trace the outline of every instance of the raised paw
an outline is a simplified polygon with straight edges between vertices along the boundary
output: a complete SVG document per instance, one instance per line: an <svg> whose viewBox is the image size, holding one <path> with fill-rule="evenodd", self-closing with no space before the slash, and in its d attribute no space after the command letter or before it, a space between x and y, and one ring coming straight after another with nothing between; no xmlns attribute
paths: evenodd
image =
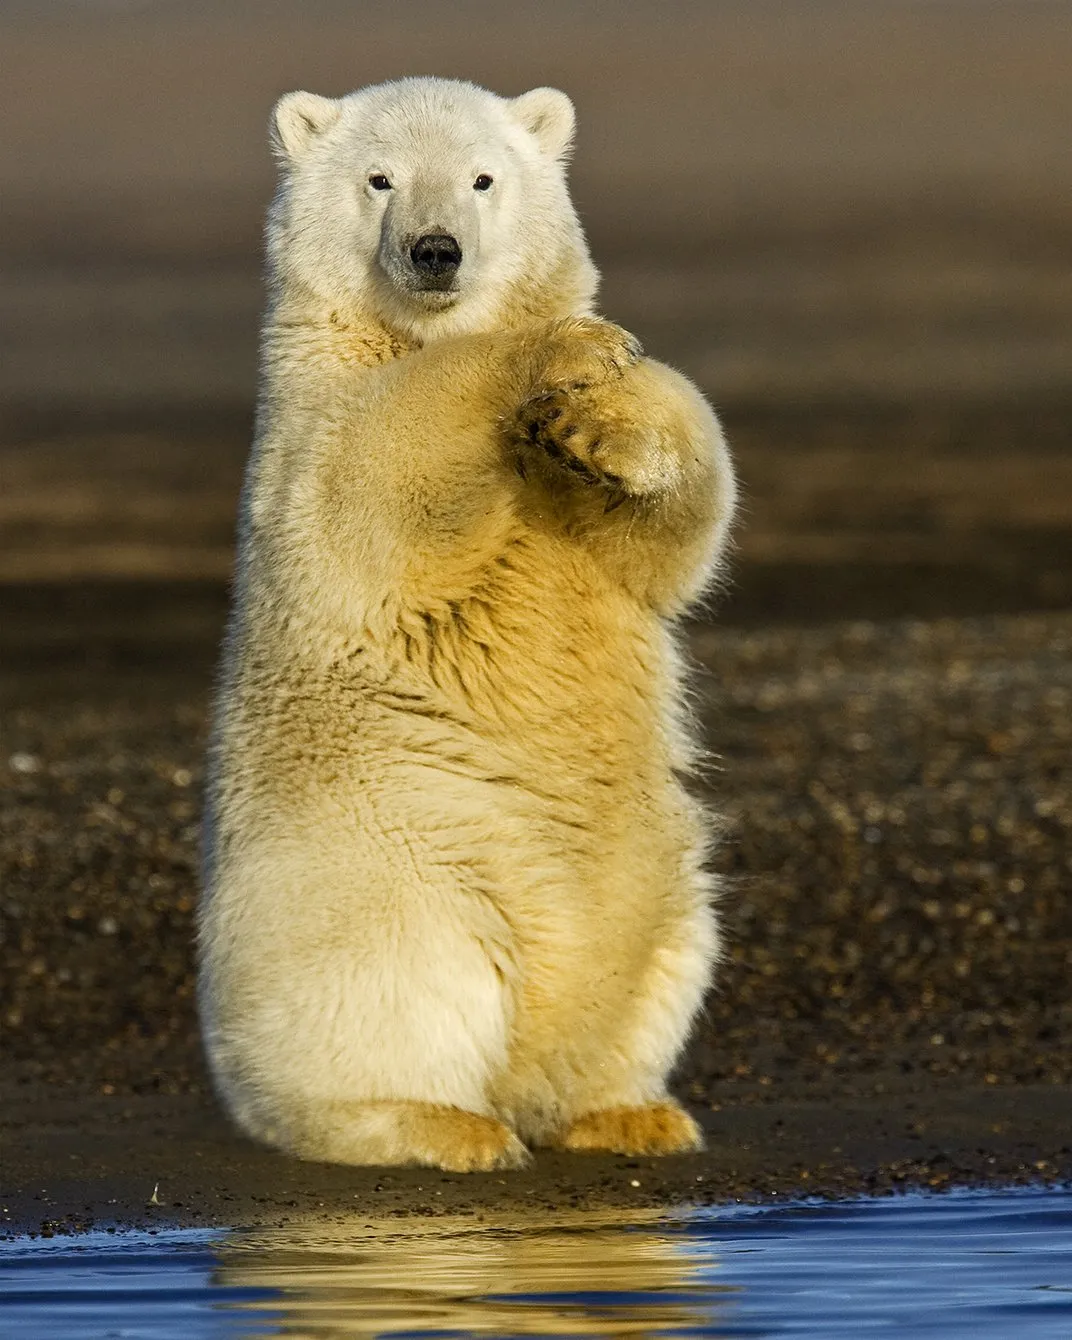
<svg viewBox="0 0 1072 1340"><path fill-rule="evenodd" d="M623 480L613 469L604 447L602 426L590 415L578 412L577 392L555 391L536 396L521 407L519 421L524 439L534 447L541 449L561 465L593 483L602 483L613 488L623 488Z"/></svg>
<svg viewBox="0 0 1072 1340"><path fill-rule="evenodd" d="M519 411L520 439L531 449L541 450L557 464L590 483L602 485L618 497L652 495L672 489L677 478L677 456L672 445L656 427L640 423L629 412L636 407L622 397L615 385L598 386L545 392L528 400Z"/></svg>
<svg viewBox="0 0 1072 1340"><path fill-rule="evenodd" d="M536 359L536 374L530 398L558 390L577 389L595 385L618 377L639 360L643 351L635 336L615 324L593 317L574 317L555 322L541 342Z"/></svg>
<svg viewBox="0 0 1072 1340"><path fill-rule="evenodd" d="M669 1101L641 1106L607 1108L590 1112L579 1118L568 1127L558 1142L560 1148L573 1152L607 1152L635 1156L656 1156L687 1153L703 1149L703 1139L699 1126L678 1104Z"/></svg>

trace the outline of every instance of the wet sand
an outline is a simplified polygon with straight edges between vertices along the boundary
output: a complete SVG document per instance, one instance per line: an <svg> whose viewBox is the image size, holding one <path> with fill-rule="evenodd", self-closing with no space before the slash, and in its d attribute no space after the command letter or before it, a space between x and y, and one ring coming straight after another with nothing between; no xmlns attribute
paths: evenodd
<svg viewBox="0 0 1072 1340"><path fill-rule="evenodd" d="M864 1099L805 1092L761 1102L737 1101L713 1111L694 1106L709 1143L704 1154L659 1160L540 1153L531 1168L507 1174L452 1175L429 1169L358 1169L298 1163L238 1140L212 1106L197 1097L73 1097L28 1086L6 1106L5 1125L17 1133L7 1163L0 1234L27 1233L49 1236L112 1227L275 1227L311 1220L354 1224L404 1216L507 1216L516 1227L547 1211L620 1210L623 1221L638 1209L885 1194L921 1187L937 1190L966 1185L1018 1185L1067 1181L1072 1172L1067 1117L1072 1088L982 1088L954 1085Z"/></svg>
<svg viewBox="0 0 1072 1340"><path fill-rule="evenodd" d="M1072 508L1071 163L1065 150L1072 27L1066 6L1042 4L815 6L678 4L611 23L593 2L504 22L487 18L480 53L442 21L356 28L352 6L240 5L83 8L10 6L0 22L11 65L0 166L6 213L0 296L0 932L0 1220L10 1233L129 1223L268 1224L303 1217L646 1205L1072 1177ZM238 1140L214 1107L200 1058L193 1001L192 923L206 706L226 602L235 501L249 433L259 290L257 233L270 180L262 127L273 95L301 83L322 90L431 67L510 90L556 81L575 94L582 114L575 183L605 276L605 309L697 379L720 408L739 463L746 500L729 593L689 629L704 738L718 759L701 786L730 823L717 862L727 879L728 959L675 1082L709 1134L707 1154L662 1162L539 1155L532 1171L490 1178L301 1165ZM47 107L34 90L39 70L51 73Z"/></svg>

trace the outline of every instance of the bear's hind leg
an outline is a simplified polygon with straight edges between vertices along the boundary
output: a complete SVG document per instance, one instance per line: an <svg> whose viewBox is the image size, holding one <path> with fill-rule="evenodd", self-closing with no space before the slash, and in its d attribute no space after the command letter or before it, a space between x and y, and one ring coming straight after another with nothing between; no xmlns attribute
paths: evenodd
<svg viewBox="0 0 1072 1340"><path fill-rule="evenodd" d="M641 1157L685 1153L703 1148L702 1130L682 1106L667 1093L666 1082L700 1007L717 949L717 932L707 893L699 886L694 904L654 953L634 1003L634 1015L621 1036L607 1040L607 1053L598 1065L589 1067L586 1079L564 1103L568 1115L545 1141L553 1147L574 1152L611 1152Z"/></svg>
<svg viewBox="0 0 1072 1340"><path fill-rule="evenodd" d="M488 1171L523 1167L531 1160L527 1149L509 1128L494 1118L445 1104L400 1100L371 1102L327 1100L306 1112L299 1138L290 1150L305 1159L355 1165L412 1165L434 1167L453 1172ZM292 1144L285 1137L278 1142L285 1148Z"/></svg>

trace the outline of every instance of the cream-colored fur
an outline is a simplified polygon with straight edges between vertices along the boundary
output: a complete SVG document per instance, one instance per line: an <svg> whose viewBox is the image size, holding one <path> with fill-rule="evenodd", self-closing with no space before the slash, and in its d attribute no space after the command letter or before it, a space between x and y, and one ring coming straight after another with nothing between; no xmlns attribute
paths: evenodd
<svg viewBox="0 0 1072 1340"><path fill-rule="evenodd" d="M641 356L632 336L590 314L596 276L564 182L573 108L553 89L506 100L466 84L420 78L364 90L337 101L292 93L277 106L273 128L282 177L268 226L270 301L263 337L259 422L242 505L235 601L219 688L207 810L200 995L206 1047L220 1095L244 1131L304 1157L354 1163L422 1163L457 1169L518 1166L533 1143L659 1153L695 1147L699 1132L664 1087L705 991L717 947L704 815L682 786L693 757L673 622L709 582L734 508L734 481L717 420L686 378ZM450 289L422 290L410 259L414 238L450 233L464 257Z"/></svg>

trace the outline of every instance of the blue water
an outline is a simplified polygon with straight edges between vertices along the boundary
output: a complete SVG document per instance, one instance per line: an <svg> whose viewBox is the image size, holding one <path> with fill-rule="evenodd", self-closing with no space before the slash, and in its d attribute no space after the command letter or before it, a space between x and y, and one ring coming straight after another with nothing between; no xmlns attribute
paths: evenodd
<svg viewBox="0 0 1072 1340"><path fill-rule="evenodd" d="M704 1211L672 1215L584 1216L519 1223L436 1220L250 1232L191 1231L28 1241L0 1245L0 1335L6 1340L95 1340L96 1336L177 1340L244 1336L361 1337L386 1336L795 1336L970 1337L974 1340L1069 1340L1072 1335L1072 1192L1025 1190Z"/></svg>

